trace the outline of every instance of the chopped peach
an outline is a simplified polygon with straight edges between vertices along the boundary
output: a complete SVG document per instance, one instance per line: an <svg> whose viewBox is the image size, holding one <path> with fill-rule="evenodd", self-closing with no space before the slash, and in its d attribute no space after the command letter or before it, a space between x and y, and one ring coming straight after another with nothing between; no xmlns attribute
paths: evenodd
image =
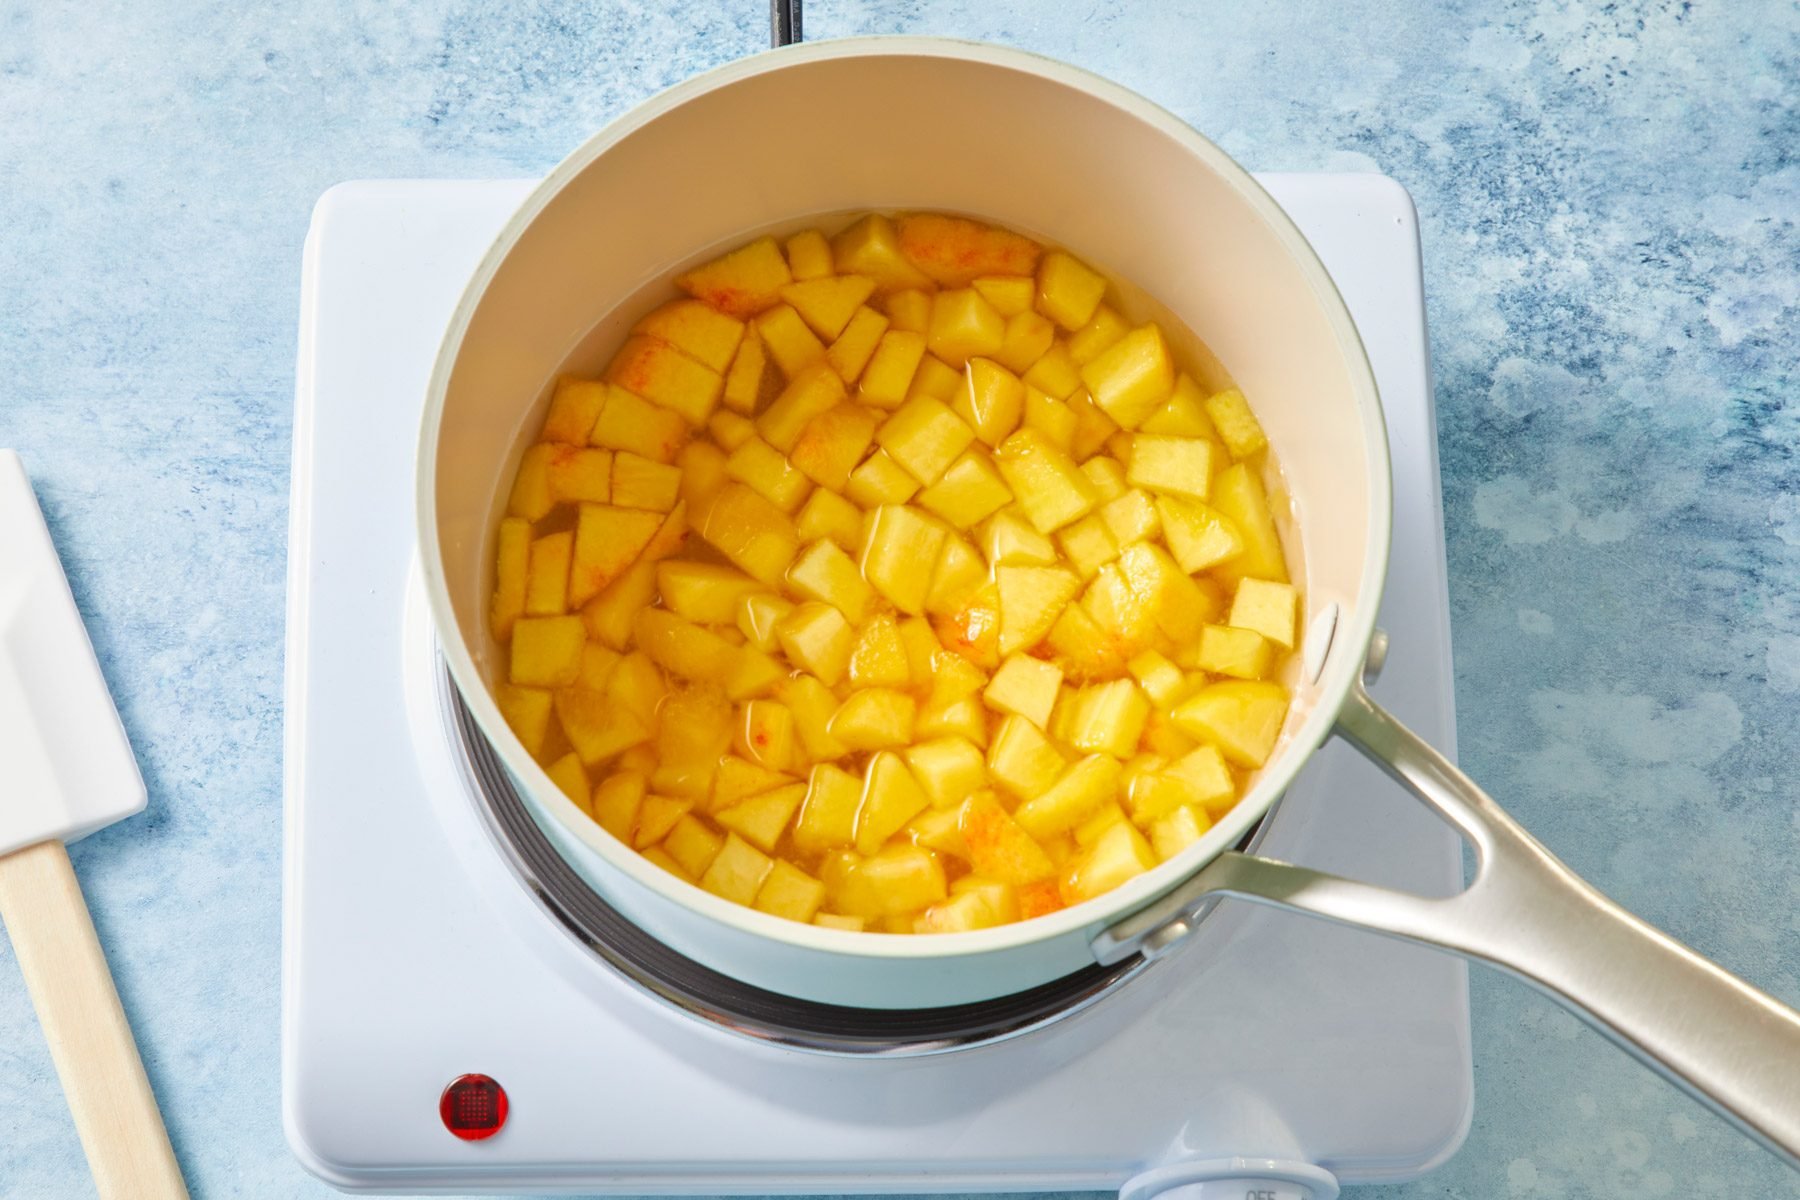
<svg viewBox="0 0 1800 1200"><path fill-rule="evenodd" d="M1010 231L968 219L932 213L902 215L898 222L898 244L903 254L924 273L943 286L962 287L985 275L1034 275L1042 248L1035 241Z"/></svg>
<svg viewBox="0 0 1800 1200"><path fill-rule="evenodd" d="M686 424L681 415L667 408L662 408L617 385L608 388L606 402L589 434L589 441L594 445L616 450L630 451L659 462L673 462L686 438Z"/></svg>
<svg viewBox="0 0 1800 1200"><path fill-rule="evenodd" d="M677 413L693 426L704 425L722 391L724 381L718 372L689 357L676 347L658 337L635 335L626 341L608 368L607 381Z"/></svg>
<svg viewBox="0 0 1800 1200"><path fill-rule="evenodd" d="M578 446L587 444L592 430L606 399L607 387L603 381L561 377L556 382L542 432L542 440Z"/></svg>
<svg viewBox="0 0 1800 1200"><path fill-rule="evenodd" d="M855 275L840 275L793 283L781 289L780 295L819 337L829 342L840 336L854 315L874 291L875 283L871 278Z"/></svg>
<svg viewBox="0 0 1800 1200"><path fill-rule="evenodd" d="M676 277L677 286L715 309L740 319L748 318L768 307L778 296L780 288L791 282L792 276L787 263L773 237L765 237Z"/></svg>
<svg viewBox="0 0 1800 1200"><path fill-rule="evenodd" d="M672 345L716 374L724 374L736 355L745 329L743 322L696 300L674 300L656 309L633 326L633 333L648 334Z"/></svg>

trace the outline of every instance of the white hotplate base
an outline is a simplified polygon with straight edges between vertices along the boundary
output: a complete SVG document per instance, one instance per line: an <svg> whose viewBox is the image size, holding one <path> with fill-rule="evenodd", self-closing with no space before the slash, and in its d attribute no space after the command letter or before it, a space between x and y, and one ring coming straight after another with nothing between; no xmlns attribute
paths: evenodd
<svg viewBox="0 0 1800 1200"><path fill-rule="evenodd" d="M1098 1008L1011 1042L921 1060L837 1060L747 1041L676 1014L622 983L546 916L502 861L448 762L432 681L432 647L413 580L413 457L425 384L449 314L480 257L530 181L346 183L321 198L305 248L298 374L289 588L282 1095L288 1141L307 1168L346 1190L655 1193L841 1193L1114 1189L1150 1168L1248 1155L1318 1166L1345 1182L1411 1178L1450 1155L1467 1129L1473 1096L1464 965L1427 951L1265 909L1227 903L1177 952ZM1454 723L1440 497L1415 212L1400 186L1375 174L1262 176L1318 249L1355 315L1382 389L1395 461L1395 540L1383 623L1396 637L1377 696L1440 748L1453 749ZM1280 807L1261 849L1278 857L1433 895L1461 886L1458 839L1341 745L1319 754ZM512 1115L494 1139L464 1144L441 1126L437 1098L463 1072L488 1073L508 1090Z"/></svg>

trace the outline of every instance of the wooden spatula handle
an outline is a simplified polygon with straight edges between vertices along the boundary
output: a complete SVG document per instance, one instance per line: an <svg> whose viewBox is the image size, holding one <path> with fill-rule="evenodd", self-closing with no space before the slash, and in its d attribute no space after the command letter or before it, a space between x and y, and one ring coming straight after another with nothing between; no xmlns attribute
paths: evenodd
<svg viewBox="0 0 1800 1200"><path fill-rule="evenodd" d="M187 1193L164 1125L64 844L51 840L0 857L0 920L6 927L33 1001L102 1200L185 1200Z"/></svg>

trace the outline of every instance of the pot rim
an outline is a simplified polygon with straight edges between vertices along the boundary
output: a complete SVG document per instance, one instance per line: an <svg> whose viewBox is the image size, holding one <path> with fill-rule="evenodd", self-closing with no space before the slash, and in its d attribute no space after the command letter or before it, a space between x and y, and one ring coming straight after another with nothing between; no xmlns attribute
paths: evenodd
<svg viewBox="0 0 1800 1200"><path fill-rule="evenodd" d="M1346 306L1316 253L1281 207L1234 159L1167 109L1092 72L1035 53L969 40L908 35L877 35L781 47L729 62L666 89L599 129L547 174L502 227L472 275L450 318L430 375L417 450L415 502L419 551L430 614L452 677L478 723L528 798L553 816L612 868L666 900L736 930L798 948L862 958L942 960L1014 949L1082 931L1097 931L1174 887L1236 844L1268 811L1334 727L1338 711L1362 670L1385 581L1391 539L1392 489L1385 421L1371 365ZM664 115L705 94L756 76L826 60L858 57L941 58L1036 75L1091 96L1154 128L1211 168L1272 232L1313 291L1345 359L1363 428L1370 521L1360 590L1349 613L1339 612L1319 681L1317 702L1246 795L1216 824L1184 852L1101 896L1043 916L979 931L912 936L876 936L793 922L722 899L665 871L601 830L558 789L510 731L463 638L440 636L457 623L438 547L436 450L443 422L444 398L470 322L495 274L531 224L567 184L619 142Z"/></svg>

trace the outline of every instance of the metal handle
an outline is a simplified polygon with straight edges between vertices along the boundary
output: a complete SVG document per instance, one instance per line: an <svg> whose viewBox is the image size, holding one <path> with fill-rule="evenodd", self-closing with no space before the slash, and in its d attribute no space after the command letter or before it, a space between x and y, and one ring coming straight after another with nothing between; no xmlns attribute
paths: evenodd
<svg viewBox="0 0 1800 1200"><path fill-rule="evenodd" d="M1099 934L1093 945L1098 960L1108 964L1136 952L1153 956L1180 940L1212 898L1227 893L1454 952L1505 969L1542 990L1795 1166L1800 1168L1800 1015L1628 913L1570 871L1454 765L1378 705L1358 685L1340 712L1336 732L1459 830L1477 849L1477 869L1468 889L1442 900L1397 892L1278 861L1231 852L1219 857L1175 891Z"/></svg>
<svg viewBox="0 0 1800 1200"><path fill-rule="evenodd" d="M802 19L802 0L771 0L771 47L776 48L799 43L803 40Z"/></svg>

